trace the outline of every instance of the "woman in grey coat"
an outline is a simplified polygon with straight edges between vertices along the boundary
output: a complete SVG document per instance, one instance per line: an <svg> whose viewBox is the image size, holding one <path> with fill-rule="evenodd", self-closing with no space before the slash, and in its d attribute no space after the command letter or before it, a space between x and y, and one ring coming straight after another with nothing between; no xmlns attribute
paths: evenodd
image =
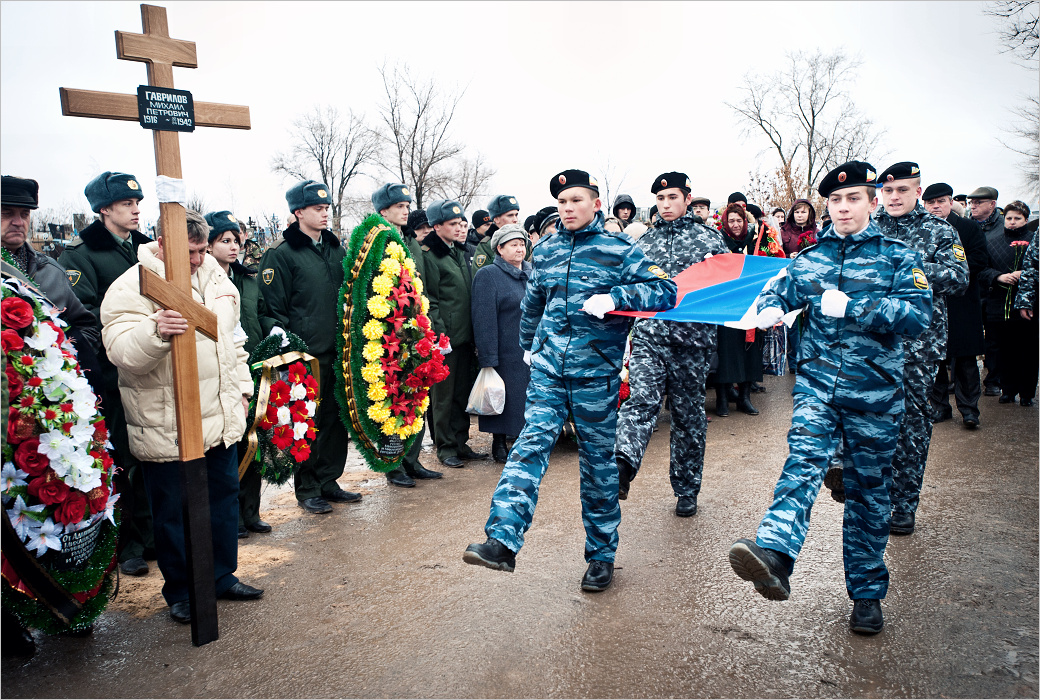
<svg viewBox="0 0 1040 700"><path fill-rule="evenodd" d="M496 252L494 262L479 269L473 280L471 311L479 367L494 367L506 385L505 409L499 416L479 416L479 430L493 434L492 455L496 462L505 463L507 458L506 435L518 436L524 426L524 411L530 370L523 358L524 353L519 344L521 308L531 270L531 264L525 261L527 236L519 224L508 224L495 232L490 244Z"/></svg>

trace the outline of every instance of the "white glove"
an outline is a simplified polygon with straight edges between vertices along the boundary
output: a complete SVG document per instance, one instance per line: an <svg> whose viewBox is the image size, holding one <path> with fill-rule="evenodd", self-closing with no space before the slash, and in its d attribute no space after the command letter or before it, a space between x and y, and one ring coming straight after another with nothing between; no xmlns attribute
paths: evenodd
<svg viewBox="0 0 1040 700"><path fill-rule="evenodd" d="M533 354L529 351L524 351L523 361L529 366L531 365L532 355Z"/></svg>
<svg viewBox="0 0 1040 700"><path fill-rule="evenodd" d="M450 354L452 351L452 347L450 343L450 341L445 347L441 348L441 352L442 356L446 356Z"/></svg>
<svg viewBox="0 0 1040 700"><path fill-rule="evenodd" d="M764 309L758 313L755 323L758 328L764 330L770 329L782 320L784 313L780 307L771 306Z"/></svg>
<svg viewBox="0 0 1040 700"><path fill-rule="evenodd" d="M825 315L837 318L842 318L845 316L846 308L850 300L849 296L840 290L825 290L822 295L821 300L821 311Z"/></svg>
<svg viewBox="0 0 1040 700"><path fill-rule="evenodd" d="M588 298L583 305L582 310L591 315L595 316L600 319L603 319L606 313L615 310L616 306L612 298L609 294L597 294Z"/></svg>
<svg viewBox="0 0 1040 700"><path fill-rule="evenodd" d="M713 257L713 254L709 252L710 253L706 253L703 258L702 261L707 260Z"/></svg>
<svg viewBox="0 0 1040 700"><path fill-rule="evenodd" d="M272 328L268 336L279 335L282 337L281 347L286 347L289 343L286 332L280 327L276 326Z"/></svg>

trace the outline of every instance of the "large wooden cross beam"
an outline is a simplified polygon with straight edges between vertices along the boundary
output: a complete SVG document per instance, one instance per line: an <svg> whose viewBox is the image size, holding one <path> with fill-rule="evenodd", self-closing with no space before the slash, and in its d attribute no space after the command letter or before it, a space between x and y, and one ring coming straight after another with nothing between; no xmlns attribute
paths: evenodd
<svg viewBox="0 0 1040 700"><path fill-rule="evenodd" d="M192 299L188 243L184 208L177 202L160 202L160 218L164 241L165 280L141 267L141 293L163 308L176 310L189 321L189 331L171 338L179 453L181 460L182 487L189 582L192 642L198 646L218 638L213 556L198 377L195 329L215 341L217 337L216 315ZM141 4L143 34L115 31L117 58L147 63L149 87L173 88L173 66L197 68L195 43L170 38L165 8ZM138 96L59 88L63 115L138 121ZM195 102L196 126L250 129L249 107ZM182 175L177 131L152 130L157 174L179 180Z"/></svg>

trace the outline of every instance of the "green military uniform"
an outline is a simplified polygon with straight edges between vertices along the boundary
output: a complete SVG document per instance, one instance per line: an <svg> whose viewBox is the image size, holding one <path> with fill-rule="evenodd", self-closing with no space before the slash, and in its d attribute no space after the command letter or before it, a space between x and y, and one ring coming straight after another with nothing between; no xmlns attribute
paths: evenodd
<svg viewBox="0 0 1040 700"><path fill-rule="evenodd" d="M343 281L343 262L345 251L337 237L329 230L323 231L317 243L293 223L283 233L283 237L263 255L260 265L260 285L269 315L278 326L299 336L307 345L311 355L318 359L320 368L320 400L316 422L318 433L312 447L311 455L301 466L295 477L295 490L298 501L319 497L324 498L340 490L336 481L342 474L348 447L348 434L339 417L333 370L339 321L338 308L339 291Z"/></svg>
<svg viewBox="0 0 1040 700"><path fill-rule="evenodd" d="M477 271L481 268L493 263L497 252L491 246L491 237L499 228L492 223L485 236L477 245L473 256L472 269L472 275L475 276Z"/></svg>
<svg viewBox="0 0 1040 700"><path fill-rule="evenodd" d="M268 335L277 322L269 316L266 303L260 290L255 271L237 262L233 262L229 267L229 277L240 293L240 323L247 336L245 350L250 353L257 344ZM239 492L239 528L254 524L260 520L259 512L260 502L261 477L255 461L247 469L240 481ZM239 445L239 460L243 456L245 447L244 439Z"/></svg>
<svg viewBox="0 0 1040 700"><path fill-rule="evenodd" d="M119 561L124 562L154 551L151 514L138 468L138 460L130 453L126 422L118 386L118 371L108 358L104 347L100 347L97 356L101 368L104 387L102 392L103 412L115 451L115 459L121 470L117 473L117 485L121 494L120 506L123 514L119 534ZM97 330L101 331L100 306L111 284L120 276L137 263L137 248L152 240L138 231L131 231L127 240L122 240L109 231L100 220L83 229L68 245L57 261L65 268L74 293L83 304L97 319Z"/></svg>
<svg viewBox="0 0 1040 700"><path fill-rule="evenodd" d="M425 238L423 248L425 274L423 278L424 290L430 304L429 315L434 331L450 337L452 352L445 357L445 363L450 373L447 379L433 386L431 393L433 432L438 458L442 461L469 451L467 445L470 421L466 408L468 399L477 371L471 316L471 299L472 273L465 260L463 249L456 242L449 246L434 231Z"/></svg>

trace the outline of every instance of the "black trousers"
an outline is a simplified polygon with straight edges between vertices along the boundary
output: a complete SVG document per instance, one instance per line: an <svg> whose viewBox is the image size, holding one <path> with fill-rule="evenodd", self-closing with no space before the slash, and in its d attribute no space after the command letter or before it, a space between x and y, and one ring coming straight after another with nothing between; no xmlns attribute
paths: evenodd
<svg viewBox="0 0 1040 700"><path fill-rule="evenodd" d="M1038 319L1026 320L1018 316L1017 310L1013 310L1014 316L1006 321L997 322L997 340L999 352L998 368L1002 393L1025 400L1035 398L1038 378L1038 347L1040 343L1038 336Z"/></svg>
<svg viewBox="0 0 1040 700"><path fill-rule="evenodd" d="M118 390L107 393L103 401L105 422L114 448L113 458L119 468L113 479L116 492L120 494L119 505L121 512L117 549L119 562L124 562L134 558L153 559L155 550L152 517L141 473L140 462L130 453L127 422Z"/></svg>
<svg viewBox="0 0 1040 700"><path fill-rule="evenodd" d="M158 565L164 578L162 593L168 605L188 600L189 589L184 526L180 462L161 463L142 461L140 464L152 513ZM206 452L210 513L216 594L220 595L239 581L234 573L237 568L238 536L238 498L237 451L235 446L228 447L217 445Z"/></svg>
<svg viewBox="0 0 1040 700"><path fill-rule="evenodd" d="M298 470L294 480L295 494L298 501L333 494L340 488L337 481L343 474L349 443L349 435L340 417L335 391L335 379L331 357L327 362L319 357L320 385L320 400L315 420L317 435L312 444L311 454Z"/></svg>
<svg viewBox="0 0 1040 700"><path fill-rule="evenodd" d="M963 419L973 418L977 420L979 416L978 402L982 392L982 386L976 356L961 356L943 360L939 365L938 373L931 395L931 404L936 413L945 415L952 412L948 400L949 389L952 381L958 410Z"/></svg>

